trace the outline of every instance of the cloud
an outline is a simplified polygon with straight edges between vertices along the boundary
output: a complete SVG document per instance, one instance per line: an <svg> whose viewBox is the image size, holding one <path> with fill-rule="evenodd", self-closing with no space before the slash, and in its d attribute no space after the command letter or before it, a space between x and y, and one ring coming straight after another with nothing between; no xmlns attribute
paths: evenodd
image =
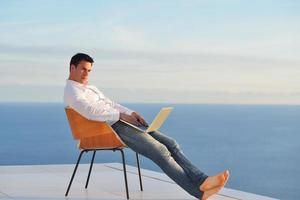
<svg viewBox="0 0 300 200"><path fill-rule="evenodd" d="M0 24L1 28L0 37L0 68L5 71L5 76L0 79L1 86L19 85L31 86L38 83L43 86L63 87L65 79L68 75L68 65L70 57L78 52L84 52L92 55L95 60L94 69L92 73L91 82L97 86L114 88L121 90L138 91L153 100L160 98L152 93L156 91L166 99L176 98L173 94L178 95L177 99L185 100L180 96L186 94L189 98L202 102L202 98L213 100L213 94L218 99L226 99L226 97L243 97L242 101L256 97L261 100L264 94L274 97L274 101L281 98L279 94L288 99L292 98L297 99L300 85L300 48L298 4L289 2L258 1L249 3L233 1L222 3L215 1L191 1L185 2L179 1L175 3L170 1L141 3L92 2L88 4L64 2L37 3L33 1L25 2L9 2L0 7ZM74 9L67 13L64 11L72 5ZM124 93L121 99L128 99ZM193 95L198 92L206 95Z"/></svg>
<svg viewBox="0 0 300 200"><path fill-rule="evenodd" d="M126 88L143 89L158 88L169 89L173 88L180 89L200 89L207 88L212 90L223 89L231 91L260 91L264 90L269 91L297 91L299 88L300 62L281 59L270 59L259 57L253 57L207 53L163 52L153 52L126 50L108 50L95 48L88 51L94 58L95 62L93 71L91 75L91 82L96 85ZM5 66L7 69L6 76L0 80L0 84L6 85L13 84L29 84L39 83L45 85L63 85L65 79L68 75L68 65L70 57L77 52L74 52L75 47L61 48L54 46L24 46L0 45L1 66Z"/></svg>
<svg viewBox="0 0 300 200"><path fill-rule="evenodd" d="M151 46L149 42L148 43L144 35L144 34L141 30L137 31L138 30L129 29L123 26L114 26L116 27L112 27L112 29L106 33L107 38L111 40L116 46L122 47L128 50L135 49L141 49L145 48L147 49Z"/></svg>

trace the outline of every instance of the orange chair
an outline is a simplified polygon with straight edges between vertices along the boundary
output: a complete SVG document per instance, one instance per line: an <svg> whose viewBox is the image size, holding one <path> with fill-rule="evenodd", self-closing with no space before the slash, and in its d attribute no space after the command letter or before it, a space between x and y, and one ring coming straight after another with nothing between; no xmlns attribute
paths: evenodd
<svg viewBox="0 0 300 200"><path fill-rule="evenodd" d="M96 152L96 151L105 150L120 151L122 156L123 167L125 184L127 199L129 199L129 197L126 168L124 152L123 150L126 146L111 127L111 126L104 122L89 120L84 117L74 110L70 108L65 108L65 110L74 139L79 140L78 148L80 149L80 153L74 170L65 195L66 197L68 194L80 161L83 153L86 152L93 151L93 154L86 183L85 188L87 188L89 181ZM140 184L140 190L143 191L141 176L138 154L136 152L136 158L138 169L139 178Z"/></svg>

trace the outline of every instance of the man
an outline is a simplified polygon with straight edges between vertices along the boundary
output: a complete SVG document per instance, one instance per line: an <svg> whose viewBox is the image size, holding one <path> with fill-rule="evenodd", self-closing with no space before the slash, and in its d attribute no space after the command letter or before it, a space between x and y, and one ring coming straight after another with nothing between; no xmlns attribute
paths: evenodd
<svg viewBox="0 0 300 200"><path fill-rule="evenodd" d="M128 125L120 120L121 119L134 125L139 126L148 126L146 122L142 116L136 112L129 109L113 101L108 98L94 86L88 84L88 79L92 69L93 60L88 54L78 53L71 58L70 65L70 74L65 87L64 96L64 103L66 107L70 107L75 110L88 119L99 121L104 121L109 123L125 144L134 151L154 161L169 177L190 194L199 199L204 200L221 190L229 178L229 173L227 170L214 176L207 176L192 164L185 156L175 140L159 132L152 132L148 134L143 134L140 130Z"/></svg>

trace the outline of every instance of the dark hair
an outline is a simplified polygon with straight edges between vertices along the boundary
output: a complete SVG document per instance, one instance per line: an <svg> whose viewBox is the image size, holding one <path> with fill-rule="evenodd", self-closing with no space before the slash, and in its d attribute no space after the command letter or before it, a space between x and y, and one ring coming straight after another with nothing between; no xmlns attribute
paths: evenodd
<svg viewBox="0 0 300 200"><path fill-rule="evenodd" d="M93 64L94 61L93 58L86 54L82 53L78 53L76 54L71 58L70 65L70 70L71 68L72 63L76 68L77 66L80 62L84 60L84 61L89 62Z"/></svg>

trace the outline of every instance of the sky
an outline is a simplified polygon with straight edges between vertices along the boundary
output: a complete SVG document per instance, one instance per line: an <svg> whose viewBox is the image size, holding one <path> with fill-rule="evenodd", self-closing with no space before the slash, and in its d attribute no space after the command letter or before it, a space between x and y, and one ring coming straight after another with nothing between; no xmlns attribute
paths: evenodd
<svg viewBox="0 0 300 200"><path fill-rule="evenodd" d="M31 0L8 0L0 2L0 67L2 74L0 81L0 102L62 102L63 90L67 78L70 58L78 52L89 53L95 61L89 83L96 86L109 97L119 102L148 103L206 103L229 104L300 104L300 1L283 0L255 0L251 1L241 0L185 0L143 1L133 0L105 1Z"/></svg>

